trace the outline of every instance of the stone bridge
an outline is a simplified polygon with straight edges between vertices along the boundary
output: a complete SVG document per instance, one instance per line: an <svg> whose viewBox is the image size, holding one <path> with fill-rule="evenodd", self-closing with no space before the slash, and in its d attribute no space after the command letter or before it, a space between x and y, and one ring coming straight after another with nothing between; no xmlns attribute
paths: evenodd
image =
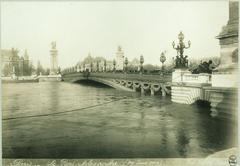
<svg viewBox="0 0 240 166"><path fill-rule="evenodd" d="M143 94L149 94L153 95L158 94L163 95L161 96L171 95L171 101L176 103L185 104L192 104L198 101L205 101L210 103L212 113L216 113L219 114L219 110L221 110L220 114L224 115L224 116L229 114L231 116L236 113L237 94L237 90L233 88L229 88L215 87L212 86L212 76L215 75L207 74L192 74L187 71L180 71L176 70L170 75L162 75L134 74L102 72L93 72L89 73L85 72L76 72L66 73L62 75L63 81L72 82L77 82L83 80L90 80L101 83L107 85L116 89L128 91L137 91Z"/></svg>
<svg viewBox="0 0 240 166"><path fill-rule="evenodd" d="M94 73L94 72L89 73L85 72L73 72L71 73L67 73L62 75L62 77L63 81L72 82L77 82L83 80L90 80L101 83L107 85L116 89L128 91L138 91L142 93L143 94L152 94L150 95L160 94L163 96L165 96L170 93L171 87L171 81L172 77L169 73L169 75L158 75L138 74L116 73L99 72Z"/></svg>

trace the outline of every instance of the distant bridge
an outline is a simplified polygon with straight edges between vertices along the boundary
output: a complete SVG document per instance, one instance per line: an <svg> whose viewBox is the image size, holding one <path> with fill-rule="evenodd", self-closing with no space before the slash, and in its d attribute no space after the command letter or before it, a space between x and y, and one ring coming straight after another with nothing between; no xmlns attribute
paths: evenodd
<svg viewBox="0 0 240 166"><path fill-rule="evenodd" d="M144 94L149 93L153 95L157 93L161 94L162 96L166 96L166 94L170 94L172 75L170 74L166 75L162 75L136 74L123 73L103 72L94 73L94 72L74 72L70 73L66 73L62 75L62 77L63 81L72 82L77 82L83 80L90 80L101 83L107 85L116 89L128 91L139 91Z"/></svg>

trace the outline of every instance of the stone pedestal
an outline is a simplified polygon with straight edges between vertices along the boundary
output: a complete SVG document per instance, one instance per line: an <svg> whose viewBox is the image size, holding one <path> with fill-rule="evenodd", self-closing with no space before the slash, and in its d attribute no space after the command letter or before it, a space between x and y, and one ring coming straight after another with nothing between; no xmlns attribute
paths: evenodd
<svg viewBox="0 0 240 166"><path fill-rule="evenodd" d="M186 69L175 69L175 70L172 74L172 82L183 82L183 76L186 74L191 74L191 72Z"/></svg>
<svg viewBox="0 0 240 166"><path fill-rule="evenodd" d="M220 65L215 69L217 70L213 73L212 82L212 86L215 87L237 87L238 63L238 25L239 19L238 14L239 14L238 10L238 5L239 5L237 0L230 0L229 3L229 19L227 25L223 27L221 33L215 38L219 39L221 49L220 52Z"/></svg>
<svg viewBox="0 0 240 166"><path fill-rule="evenodd" d="M235 88L233 87L237 88L238 86L238 77L237 72L233 72L235 73L216 73L212 75L212 87L216 87L231 88Z"/></svg>
<svg viewBox="0 0 240 166"><path fill-rule="evenodd" d="M238 107L238 97L237 88L233 88L215 87L204 87L204 97L203 99L210 102L211 108L211 115L214 116L218 116L224 118L235 120L237 119Z"/></svg>
<svg viewBox="0 0 240 166"><path fill-rule="evenodd" d="M198 100L202 100L202 87L205 86L210 86L211 80L211 75L209 74L204 73L196 74L191 74L191 72L186 70L180 69L178 69L174 71L172 75L172 84L171 97L171 101L178 103L187 104L191 104ZM163 90L163 96L165 93L164 88L162 88Z"/></svg>
<svg viewBox="0 0 240 166"><path fill-rule="evenodd" d="M211 104L212 115L219 115L225 117L231 117L231 119L236 119L237 115L237 100L238 76L239 78L238 69L238 26L239 18L238 5L239 5L237 0L229 0L229 19L227 25L223 27L221 32L216 38L219 39L221 51L220 49L220 64L213 73L212 78L212 86L210 90L209 100Z"/></svg>
<svg viewBox="0 0 240 166"><path fill-rule="evenodd" d="M190 71L181 69L176 69L172 74L172 82L179 83L179 82L192 83L211 83L211 74L204 73L196 74L192 74Z"/></svg>
<svg viewBox="0 0 240 166"><path fill-rule="evenodd" d="M56 75L58 71L57 56L57 50L53 49L51 51L50 49L51 55L51 62L50 75Z"/></svg>

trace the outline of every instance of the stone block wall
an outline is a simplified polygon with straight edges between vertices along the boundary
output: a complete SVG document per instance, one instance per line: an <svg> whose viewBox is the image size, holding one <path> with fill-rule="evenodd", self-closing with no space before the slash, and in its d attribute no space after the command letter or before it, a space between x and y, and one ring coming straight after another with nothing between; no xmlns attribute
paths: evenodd
<svg viewBox="0 0 240 166"><path fill-rule="evenodd" d="M172 91L171 97L171 101L176 103L185 104L192 104L198 100L202 99L202 89L198 87L194 87L178 86L172 86L172 88L171 93Z"/></svg>

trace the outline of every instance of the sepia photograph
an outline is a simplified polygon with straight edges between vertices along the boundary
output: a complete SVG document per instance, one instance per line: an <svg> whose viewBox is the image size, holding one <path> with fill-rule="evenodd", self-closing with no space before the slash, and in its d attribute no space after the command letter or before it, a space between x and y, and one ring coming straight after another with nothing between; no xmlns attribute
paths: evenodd
<svg viewBox="0 0 240 166"><path fill-rule="evenodd" d="M146 1L142 0L136 1L131 0L69 1L60 0L52 1L14 1L2 0L1 5L1 91L2 165L8 166L92 166L136 166L164 166L187 165L196 166L200 165L237 166L240 161L238 147L238 73L238 41L239 19L239 0L193 0L189 1L183 0L170 1L158 0Z"/></svg>

